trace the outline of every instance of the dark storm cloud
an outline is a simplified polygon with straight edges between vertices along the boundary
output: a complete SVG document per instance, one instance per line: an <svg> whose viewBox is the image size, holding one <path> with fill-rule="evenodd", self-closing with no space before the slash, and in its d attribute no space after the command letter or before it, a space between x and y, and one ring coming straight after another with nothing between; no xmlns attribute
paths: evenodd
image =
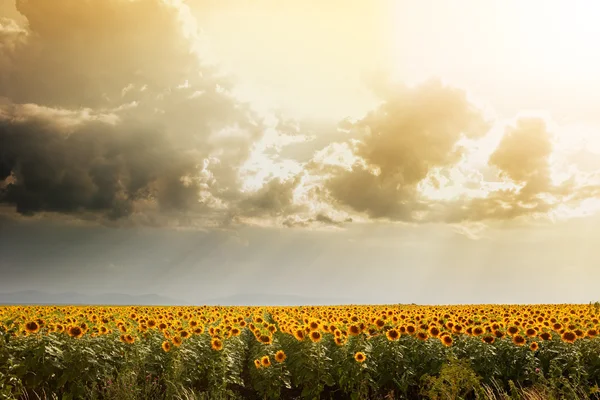
<svg viewBox="0 0 600 400"><path fill-rule="evenodd" d="M135 220L150 224L161 224L158 214L189 213L193 216L212 214L211 207L217 204L244 203L246 195L241 192L238 170L250 154L253 143L262 137L262 122L254 116L247 105L236 100L230 93L231 83L216 67L203 64L183 31L177 8L158 0L144 1L103 0L62 2L60 6L39 0L17 1L17 8L27 20L24 28L10 20L2 20L0 32L0 50L7 67L0 69L0 152L0 201L13 205L19 213L28 215L45 211L65 213L91 213L114 219L136 215Z"/></svg>
<svg viewBox="0 0 600 400"><path fill-rule="evenodd" d="M19 213L30 214L41 211L73 212L84 211L99 211L115 219L133 213L133 203L139 199L155 199L162 209L189 209L196 201L198 182L184 182L180 178L196 173L196 161L191 153L177 147L156 127L124 122L115 125L98 121L83 121L69 133L52 124L53 119L32 116L28 119L20 120L6 116L0 120L0 141L2 145L0 152L1 169L5 178L10 170L14 181L6 187L2 194L2 201L14 205Z"/></svg>

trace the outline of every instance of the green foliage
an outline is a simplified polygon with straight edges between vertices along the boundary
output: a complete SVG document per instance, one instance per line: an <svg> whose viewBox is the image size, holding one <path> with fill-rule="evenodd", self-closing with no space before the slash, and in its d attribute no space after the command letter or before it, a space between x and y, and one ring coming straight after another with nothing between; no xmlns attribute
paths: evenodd
<svg viewBox="0 0 600 400"><path fill-rule="evenodd" d="M424 384L420 393L433 400L461 400L474 397L481 398L485 395L481 386L481 379L471 367L470 359L464 359L460 360L452 356L448 362L442 366L438 376L433 376L425 375L422 379Z"/></svg>

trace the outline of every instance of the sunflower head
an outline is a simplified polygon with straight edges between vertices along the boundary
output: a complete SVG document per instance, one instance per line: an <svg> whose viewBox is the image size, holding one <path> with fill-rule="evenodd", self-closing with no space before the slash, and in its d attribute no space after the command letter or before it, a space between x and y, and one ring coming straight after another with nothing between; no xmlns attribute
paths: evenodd
<svg viewBox="0 0 600 400"><path fill-rule="evenodd" d="M360 334L361 330L359 326L355 324L353 324L348 327L348 334L352 336L356 336Z"/></svg>
<svg viewBox="0 0 600 400"><path fill-rule="evenodd" d="M525 336L532 337L537 336L537 332L536 330L532 328L528 328L525 333L527 335Z"/></svg>
<svg viewBox="0 0 600 400"><path fill-rule="evenodd" d="M169 352L171 349L171 343L168 341L163 341L162 345L161 346L164 352Z"/></svg>
<svg viewBox="0 0 600 400"><path fill-rule="evenodd" d="M72 326L68 329L68 333L70 337L75 338L80 338L82 337L84 333L82 329L78 326Z"/></svg>
<svg viewBox="0 0 600 400"><path fill-rule="evenodd" d="M399 339L400 337L400 333L395 329L391 329L386 332L386 336L389 341L395 341Z"/></svg>
<svg viewBox="0 0 600 400"><path fill-rule="evenodd" d="M298 341L302 341L305 337L305 335L304 330L300 329L296 329L294 332L294 336Z"/></svg>
<svg viewBox="0 0 600 400"><path fill-rule="evenodd" d="M451 336L449 335L442 335L440 338L441 341L443 345L448 347L452 345L453 344L453 340Z"/></svg>
<svg viewBox="0 0 600 400"><path fill-rule="evenodd" d="M510 326L507 330L508 333L513 336L517 334L519 332L519 328L517 326L513 325L514 326Z"/></svg>
<svg viewBox="0 0 600 400"><path fill-rule="evenodd" d="M214 350L219 351L223 349L223 342L218 338L213 338L211 341L211 348Z"/></svg>
<svg viewBox="0 0 600 400"><path fill-rule="evenodd" d="M513 336L512 340L515 345L520 346L524 345L526 343L526 339L522 336L518 334L517 334Z"/></svg>
<svg viewBox="0 0 600 400"><path fill-rule="evenodd" d="M335 337L334 340L336 345L339 346L343 346L345 343L345 339L342 337Z"/></svg>
<svg viewBox="0 0 600 400"><path fill-rule="evenodd" d="M494 343L496 338L495 337L490 335L487 335L482 337L482 341L489 344L493 344Z"/></svg>
<svg viewBox="0 0 600 400"><path fill-rule="evenodd" d="M314 331L310 332L310 337L311 341L315 343L319 342L322 338L322 336L320 332L318 331Z"/></svg>
<svg viewBox="0 0 600 400"><path fill-rule="evenodd" d="M574 343L577 338L577 335L573 332L569 331L565 331L561 336L562 340L568 343Z"/></svg>
<svg viewBox="0 0 600 400"><path fill-rule="evenodd" d="M358 362L362 363L363 362L366 360L366 355L362 352L356 352L354 356L354 359Z"/></svg>
<svg viewBox="0 0 600 400"><path fill-rule="evenodd" d="M279 350L275 355L275 360L280 363L284 361L287 357L284 351L283 350Z"/></svg>
<svg viewBox="0 0 600 400"><path fill-rule="evenodd" d="M35 321L30 321L25 324L25 331L30 334L36 333L38 332L40 328L39 324Z"/></svg>
<svg viewBox="0 0 600 400"><path fill-rule="evenodd" d="M434 337L438 337L440 333L440 329L435 326L432 326L428 331L430 336Z"/></svg>
<svg viewBox="0 0 600 400"><path fill-rule="evenodd" d="M265 367L269 367L271 364L271 362L269 356L263 356L261 359L261 365Z"/></svg>
<svg viewBox="0 0 600 400"><path fill-rule="evenodd" d="M130 334L125 334L121 335L121 341L128 344L132 344L135 342L135 338Z"/></svg>
<svg viewBox="0 0 600 400"><path fill-rule="evenodd" d="M530 345L530 347L531 351L535 351L538 350L539 346L540 345L536 342L532 342Z"/></svg>
<svg viewBox="0 0 600 400"><path fill-rule="evenodd" d="M258 338L261 343L266 344L271 344L272 342L272 337L269 335L260 335Z"/></svg>
<svg viewBox="0 0 600 400"><path fill-rule="evenodd" d="M177 336L173 336L172 341L173 345L175 345L177 347L181 346L183 340L180 336L176 335Z"/></svg>

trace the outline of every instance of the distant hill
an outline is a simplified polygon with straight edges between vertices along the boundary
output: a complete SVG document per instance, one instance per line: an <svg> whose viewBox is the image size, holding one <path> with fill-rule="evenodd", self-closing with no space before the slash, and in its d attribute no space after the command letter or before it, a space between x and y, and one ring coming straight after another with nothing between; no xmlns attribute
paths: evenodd
<svg viewBox="0 0 600 400"><path fill-rule="evenodd" d="M110 293L91 295L74 292L54 293L48 293L40 291L29 290L9 293L0 293L0 304L30 304L45 305L49 304L64 305L189 305L184 302L155 294L135 295L131 295L119 293Z"/></svg>
<svg viewBox="0 0 600 400"><path fill-rule="evenodd" d="M262 293L239 294L207 299L200 303L194 304L154 294L136 295L131 295L119 293L107 293L94 295L84 294L76 292L48 293L41 291L30 290L8 293L0 293L0 305L13 305L17 304L28 305L151 305L163 306L176 305L194 305L253 306L290 306L313 305L332 305L353 304L351 299L328 297L313 297L294 295Z"/></svg>
<svg viewBox="0 0 600 400"><path fill-rule="evenodd" d="M253 294L239 294L209 299L204 302L208 305L228 305L226 306L244 305L257 306L255 305L274 306L289 306L312 305L331 305L354 304L350 299L331 297L313 297L294 295L259 293Z"/></svg>

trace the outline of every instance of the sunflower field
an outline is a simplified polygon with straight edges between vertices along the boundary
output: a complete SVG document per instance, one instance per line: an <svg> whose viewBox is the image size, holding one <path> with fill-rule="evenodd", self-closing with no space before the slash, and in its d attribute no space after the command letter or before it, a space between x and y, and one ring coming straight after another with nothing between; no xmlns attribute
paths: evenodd
<svg viewBox="0 0 600 400"><path fill-rule="evenodd" d="M380 305L374 306L231 307L221 306L182 307L40 306L0 306L0 399L301 399L505 399L598 398L600 379L600 308L592 305L504 305L450 306Z"/></svg>

